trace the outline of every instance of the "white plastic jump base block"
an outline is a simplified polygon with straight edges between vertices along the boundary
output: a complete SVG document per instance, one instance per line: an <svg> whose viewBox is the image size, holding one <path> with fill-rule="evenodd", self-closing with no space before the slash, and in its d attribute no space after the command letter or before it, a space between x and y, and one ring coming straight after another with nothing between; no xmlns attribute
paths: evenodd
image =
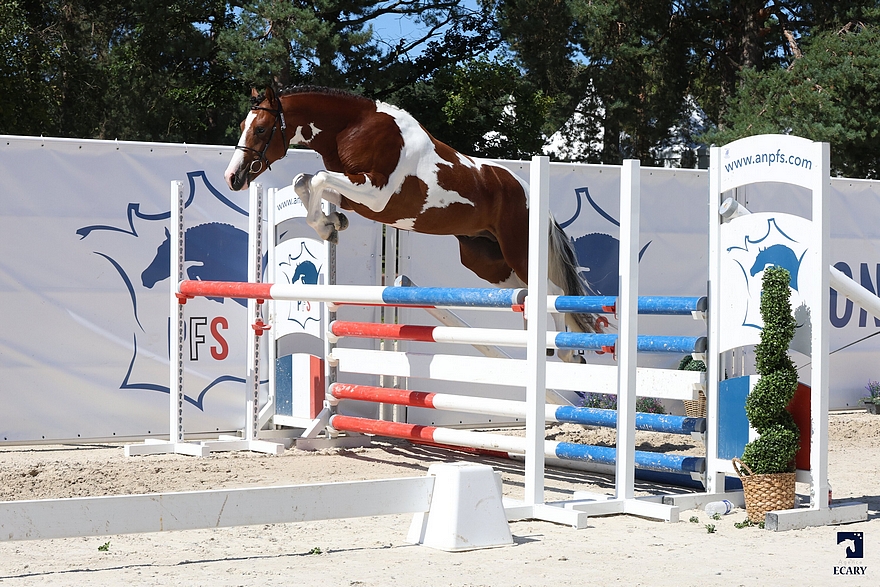
<svg viewBox="0 0 880 587"><path fill-rule="evenodd" d="M297 449L309 451L315 451L327 449L344 449L368 447L372 444L372 437L355 433L351 433L331 435L328 427L331 410L326 406L309 424L295 443Z"/></svg>
<svg viewBox="0 0 880 587"><path fill-rule="evenodd" d="M765 529L776 531L802 529L807 527L822 526L867 521L867 503L855 502L842 502L823 508L800 508L768 512L765 517Z"/></svg>
<svg viewBox="0 0 880 587"><path fill-rule="evenodd" d="M712 493L695 493L666 496L662 499L664 504L677 506L680 510L701 509L710 502L726 500L731 502L735 507L745 508L745 503L744 494L742 490L736 491Z"/></svg>
<svg viewBox="0 0 880 587"><path fill-rule="evenodd" d="M433 476L272 487L58 499L0 502L0 541L64 538L179 530L202 529L265 524L285 523L423 512L429 510L435 483Z"/></svg>
<svg viewBox="0 0 880 587"><path fill-rule="evenodd" d="M165 440L146 438L142 444L129 444L124 447L124 453L126 457L141 455L166 454L181 454L191 456L208 456L210 453L210 449L202 444L194 442L176 442Z"/></svg>
<svg viewBox="0 0 880 587"><path fill-rule="evenodd" d="M554 505L581 512L590 516L599 516L621 514L632 515L644 518L674 523L679 521L680 510L678 506L663 503L664 496L619 499L612 496L599 496L582 492L575 492L572 497L574 499L547 505Z"/></svg>
<svg viewBox="0 0 880 587"><path fill-rule="evenodd" d="M502 485L500 476L490 466L460 462L456 463L438 463L430 465L427 476L434 478L434 489L429 511L414 516L406 541L412 544L418 544L445 551L453 552L511 545L513 541L508 522L502 502Z"/></svg>
<svg viewBox="0 0 880 587"><path fill-rule="evenodd" d="M275 455L281 455L290 443L287 439L279 439L275 441L259 440L252 440L235 436L222 436L215 440L196 442L174 442L158 439L145 439L143 444L131 444L125 446L125 457L161 454L179 454L202 457L209 456L212 452L233 451L239 451L244 450Z"/></svg>
<svg viewBox="0 0 880 587"><path fill-rule="evenodd" d="M532 520L537 520L566 525L576 529L582 529L587 528L588 513L569 509L560 504L551 505L546 503L530 504L505 498L504 503L505 512L509 521Z"/></svg>

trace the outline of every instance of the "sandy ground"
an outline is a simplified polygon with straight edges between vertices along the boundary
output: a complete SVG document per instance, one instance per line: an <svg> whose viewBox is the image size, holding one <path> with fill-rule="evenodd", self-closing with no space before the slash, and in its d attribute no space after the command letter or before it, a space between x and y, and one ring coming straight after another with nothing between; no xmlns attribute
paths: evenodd
<svg viewBox="0 0 880 587"><path fill-rule="evenodd" d="M411 515L221 529L0 543L0 585L185 585L236 586L265 585L396 586L693 585L706 584L755 586L816 585L880 585L880 417L853 411L830 415L829 475L835 501L855 499L868 503L868 522L774 533L754 527L734 527L747 517L742 509L715 521L699 510L684 511L679 523L665 523L621 515L590 518L590 527L580 530L544 522L528 521L511 523L514 546L453 554L405 543ZM505 495L521 497L523 486L522 466L512 461L477 458L438 449L381 441L371 448L313 453L291 450L278 457L249 453L218 453L206 458L166 455L126 458L121 445L0 447L0 501L308 483L423 475L432 462L476 461L489 463L503 474ZM549 469L546 481L547 500L564 499L577 490L613 492L613 480L600 475ZM636 439L642 449L659 448L685 452L700 452L680 436L646 435ZM614 441L607 431L594 431L571 426L551 429L549 435L561 440ZM864 559L846 559L844 546L837 544L837 531L864 532ZM639 483L639 494L677 492L673 489ZM865 574L842 574L857 567Z"/></svg>

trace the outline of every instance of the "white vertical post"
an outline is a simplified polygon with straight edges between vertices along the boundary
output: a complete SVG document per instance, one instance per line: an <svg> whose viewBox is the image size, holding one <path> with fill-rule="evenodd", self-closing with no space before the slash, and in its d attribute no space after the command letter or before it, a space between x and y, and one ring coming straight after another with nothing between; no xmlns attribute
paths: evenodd
<svg viewBox="0 0 880 587"><path fill-rule="evenodd" d="M182 443L184 434L183 425L183 402L184 398L183 381L183 346L185 333L184 306L177 297L179 286L184 276L185 240L183 184L181 181L172 181L170 195L171 207L170 230L171 238L176 239L177 245L173 250L170 260L170 303L169 314L171 334L169 351L171 364L169 371L170 375L169 386L170 401L169 418L169 442L174 443Z"/></svg>
<svg viewBox="0 0 880 587"><path fill-rule="evenodd" d="M618 319L619 323L618 341L616 346L618 365L618 404L616 458L616 499L634 499L635 418L636 404L636 375L637 359L636 344L638 332L638 269L640 193L640 166L638 160L625 160L621 169L620 188L620 227Z"/></svg>
<svg viewBox="0 0 880 587"><path fill-rule="evenodd" d="M810 268L819 284L813 305L811 353L812 359L811 390L811 419L812 423L810 457L811 493L811 507L821 509L828 509L828 421L829 399L829 339L830 301L829 291L830 285L830 257L828 244L830 236L829 210L830 190L830 144L820 142L817 146L821 158L820 169L815 181L812 194L812 228L814 232L814 243L818 243L817 265Z"/></svg>
<svg viewBox="0 0 880 587"><path fill-rule="evenodd" d="M261 335L251 327L262 317L262 304L257 304L257 300L249 299L248 304L248 331L250 343L247 350L246 407L245 438L249 440L256 440L259 428L260 350ZM261 184L251 183L249 191L249 216L248 279L254 283L262 282L262 200L263 192Z"/></svg>
<svg viewBox="0 0 880 587"><path fill-rule="evenodd" d="M526 417L525 491L524 502L528 505L544 504L544 467L546 368L547 298L548 287L549 207L549 157L537 156L532 158L530 169L529 212L529 262L528 275L529 291L526 315L528 325L527 346Z"/></svg>
<svg viewBox="0 0 880 587"><path fill-rule="evenodd" d="M721 301L720 282L720 238L721 218L719 214L721 173L721 147L710 147L710 156L708 212L709 240L708 254L709 264L708 303L707 322L708 326L707 377L706 390L707 430L705 436L706 460L706 494L724 493L724 476L718 472L718 411L719 383L721 378L720 327L720 305Z"/></svg>
<svg viewBox="0 0 880 587"><path fill-rule="evenodd" d="M126 456L175 453L197 456L206 456L209 452L207 448L200 444L184 442L184 373L185 369L184 356L184 347L186 332L184 303L178 298L180 282L184 279L185 241L185 225L184 218L185 200L182 181L172 181L170 192L170 223L171 245L169 264L169 401L169 442L148 438L141 445L129 444L124 448Z"/></svg>
<svg viewBox="0 0 880 587"><path fill-rule="evenodd" d="M276 283L276 262L275 255L277 244L277 235L275 223L275 205L277 188L268 188L266 196L266 206L267 224L265 241L267 257L266 275L268 283ZM267 358L268 400L267 404L261 412L261 424L276 413L276 378L275 373L277 360L276 329L272 328L267 335L268 349ZM266 321L271 325L276 325L276 305L274 301L268 299L265 303Z"/></svg>

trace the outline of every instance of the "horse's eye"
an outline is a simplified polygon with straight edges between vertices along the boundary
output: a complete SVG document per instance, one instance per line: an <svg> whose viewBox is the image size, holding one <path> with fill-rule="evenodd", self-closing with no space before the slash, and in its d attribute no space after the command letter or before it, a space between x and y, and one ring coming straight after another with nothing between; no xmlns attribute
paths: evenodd
<svg viewBox="0 0 880 587"><path fill-rule="evenodd" d="M255 133L259 135L260 134L264 134L265 132L265 128L263 127L259 127L259 126L255 128Z"/></svg>

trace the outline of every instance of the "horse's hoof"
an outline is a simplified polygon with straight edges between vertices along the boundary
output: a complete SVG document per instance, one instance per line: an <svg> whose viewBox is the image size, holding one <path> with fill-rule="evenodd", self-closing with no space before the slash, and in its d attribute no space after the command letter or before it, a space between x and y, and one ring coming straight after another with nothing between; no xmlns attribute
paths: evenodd
<svg viewBox="0 0 880 587"><path fill-rule="evenodd" d="M340 212L336 212L337 216L337 222L333 224L337 230L342 231L349 227L349 221L346 215Z"/></svg>
<svg viewBox="0 0 880 587"><path fill-rule="evenodd" d="M326 239L326 240L332 244L337 245L338 243L338 231L334 229L329 235Z"/></svg>
<svg viewBox="0 0 880 587"><path fill-rule="evenodd" d="M546 356L550 357L554 356L554 349L552 349L548 348L547 350L546 348Z"/></svg>

